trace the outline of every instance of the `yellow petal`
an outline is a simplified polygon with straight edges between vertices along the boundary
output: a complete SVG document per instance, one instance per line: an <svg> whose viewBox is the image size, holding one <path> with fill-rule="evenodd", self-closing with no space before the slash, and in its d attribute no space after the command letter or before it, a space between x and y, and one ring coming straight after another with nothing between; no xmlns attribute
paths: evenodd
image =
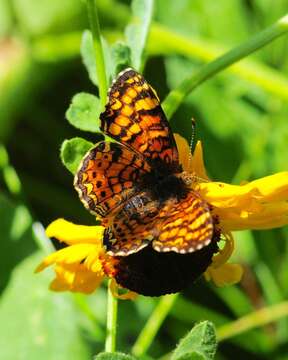
<svg viewBox="0 0 288 360"><path fill-rule="evenodd" d="M182 166L184 171L191 172L191 161L192 155L191 157L190 151L191 151L188 143L186 139L180 135L176 133L174 133L174 136L176 143L179 155L179 161Z"/></svg>
<svg viewBox="0 0 288 360"><path fill-rule="evenodd" d="M101 244L103 236L104 228L103 226L91 226L77 225L67 221L63 219L57 219L48 226L46 230L46 235L49 237L54 237L61 241L71 245L78 243L97 243Z"/></svg>
<svg viewBox="0 0 288 360"><path fill-rule="evenodd" d="M288 172L282 172L253 181L243 185L233 185L217 182L203 183L199 185L199 190L206 200L215 206L224 207L229 207L242 206L244 204L250 205L257 204L262 204L266 202L271 202L288 200Z"/></svg>
<svg viewBox="0 0 288 360"><path fill-rule="evenodd" d="M212 261L211 267L216 268L220 267L221 266L227 262L231 256L234 250L235 245L233 236L231 232L225 232L227 233L222 232L223 237L220 239L225 242L225 244L223 248L219 250L219 252L213 256Z"/></svg>
<svg viewBox="0 0 288 360"><path fill-rule="evenodd" d="M246 189L258 189L263 199L268 202L273 201L279 201L288 200L288 172L280 172L251 182L245 185Z"/></svg>
<svg viewBox="0 0 288 360"><path fill-rule="evenodd" d="M216 182L202 183L198 185L197 189L206 201L213 206L213 211L219 218L221 224L221 228L225 231L241 230L246 229L265 229L278 227L288 224L288 172L284 172L262 178L243 185L232 185Z"/></svg>
<svg viewBox="0 0 288 360"><path fill-rule="evenodd" d="M114 297L123 300L134 300L137 298L138 294L132 291L128 290L124 293L123 294L119 294L119 288L122 288L116 283L115 279L112 279L109 286L110 288L110 290Z"/></svg>
<svg viewBox="0 0 288 360"><path fill-rule="evenodd" d="M236 207L241 208L245 208L253 206L259 206L259 201L256 200L260 196L258 189L254 188L247 188L246 185L232 185L224 183L218 182L208 182L199 184L197 189L206 201L212 205L216 207L223 208L231 208Z"/></svg>
<svg viewBox="0 0 288 360"><path fill-rule="evenodd" d="M99 260L99 255L102 250L98 245L94 244L75 244L55 252L47 256L37 268L35 271L40 272L41 271L50 265L55 264L75 264L79 263L87 258L90 254L94 254L94 260ZM98 255L98 257L95 256L96 252Z"/></svg>
<svg viewBox="0 0 288 360"><path fill-rule="evenodd" d="M217 268L214 268L213 265L208 268L205 274L205 276L208 281L212 279L216 286L220 286L232 285L239 282L241 280L243 273L243 268L238 264L230 264L226 263Z"/></svg>
<svg viewBox="0 0 288 360"><path fill-rule="evenodd" d="M205 167L203 156L203 152L202 145L201 141L198 141L195 148L192 159L191 166L191 170L192 174L194 171L199 179L209 180L209 179L206 172Z"/></svg>
<svg viewBox="0 0 288 360"><path fill-rule="evenodd" d="M88 254L86 258L84 263L87 269L92 271L93 272L103 272L103 267L102 262L100 257L102 253L99 248L95 247L95 249Z"/></svg>
<svg viewBox="0 0 288 360"><path fill-rule="evenodd" d="M217 213L221 219L221 225L223 229L232 231L250 229L258 230L263 229L270 229L284 226L288 224L288 205L287 201L283 201L264 205L256 211L250 212L252 213L238 211L237 209L229 210L226 209L224 210L215 209L215 213Z"/></svg>
<svg viewBox="0 0 288 360"><path fill-rule="evenodd" d="M65 264L63 265L57 265L55 269L56 276L54 280L50 283L50 289L54 291L66 291L79 292L87 294L93 292L96 288L100 286L101 282L103 279L103 275L87 270L83 264Z"/></svg>
<svg viewBox="0 0 288 360"><path fill-rule="evenodd" d="M179 161L183 168L183 170L196 175L200 179L208 180L209 179L206 173L203 157L203 153L201 141L197 142L193 155L191 154L191 150L188 143L185 138L180 135L175 133L174 136L179 154Z"/></svg>

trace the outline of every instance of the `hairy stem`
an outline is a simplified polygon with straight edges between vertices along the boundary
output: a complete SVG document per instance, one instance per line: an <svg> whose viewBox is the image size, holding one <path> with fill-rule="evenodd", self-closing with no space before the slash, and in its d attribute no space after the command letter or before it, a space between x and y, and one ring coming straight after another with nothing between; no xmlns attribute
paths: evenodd
<svg viewBox="0 0 288 360"><path fill-rule="evenodd" d="M108 352L115 352L116 348L116 344L117 322L118 302L117 300L113 295L110 288L108 285L107 292L107 329L105 347L105 351ZM109 284L113 280L109 280Z"/></svg>
<svg viewBox="0 0 288 360"><path fill-rule="evenodd" d="M87 8L90 25L92 33L94 47L95 53L96 69L99 86L99 94L100 98L101 106L104 107L106 103L107 87L107 83L105 67L104 54L101 41L101 37L99 23L97 8L96 4L96 0L87 0Z"/></svg>
<svg viewBox="0 0 288 360"><path fill-rule="evenodd" d="M263 308L247 315L230 323L226 324L222 326L217 329L217 337L220 342L228 338L235 336L252 329L258 327L266 325L272 322L283 318L288 316L288 300L275 305Z"/></svg>

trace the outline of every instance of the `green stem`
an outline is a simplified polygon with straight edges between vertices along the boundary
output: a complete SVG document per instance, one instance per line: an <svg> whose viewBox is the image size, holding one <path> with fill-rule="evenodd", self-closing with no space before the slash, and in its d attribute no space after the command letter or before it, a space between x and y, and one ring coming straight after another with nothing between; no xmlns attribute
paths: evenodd
<svg viewBox="0 0 288 360"><path fill-rule="evenodd" d="M104 54L102 46L99 22L97 8L96 4L96 0L87 0L87 8L90 25L92 33L94 47L95 53L96 69L99 86L99 94L100 98L101 106L104 107L106 103L107 89L107 83L105 67Z"/></svg>
<svg viewBox="0 0 288 360"><path fill-rule="evenodd" d="M176 88L170 92L162 104L168 119L170 119L185 97L193 90L205 81L218 73L224 69L269 43L275 39L288 31L288 14L286 16L278 20L275 24L259 33L242 44L207 64L203 66L197 71L187 78Z"/></svg>
<svg viewBox="0 0 288 360"><path fill-rule="evenodd" d="M148 54L155 56L165 56L173 54L178 54L192 60L202 61L208 63L228 51L225 45L203 38L201 38L191 35L187 37L161 25L154 23L151 28L148 46ZM288 99L288 79L278 70L267 65L260 61L255 59L247 58L230 66L227 70L246 82L254 84L279 98L286 100Z"/></svg>
<svg viewBox="0 0 288 360"><path fill-rule="evenodd" d="M223 325L217 329L217 337L220 342L228 338L241 334L246 331L250 330L254 328L266 325L272 322L283 318L288 316L288 301L286 301L272 306L263 308L247 315L239 319L228 324Z"/></svg>
<svg viewBox="0 0 288 360"><path fill-rule="evenodd" d="M131 351L133 355L137 358L144 355L150 346L163 322L167 316L175 302L179 294L174 294L170 295L163 296L159 302L139 335Z"/></svg>
<svg viewBox="0 0 288 360"><path fill-rule="evenodd" d="M105 351L108 352L115 352L116 348L116 341L117 325L117 321L118 301L113 295L111 291L110 286L112 280L109 280L109 282L107 292L107 329L105 347Z"/></svg>

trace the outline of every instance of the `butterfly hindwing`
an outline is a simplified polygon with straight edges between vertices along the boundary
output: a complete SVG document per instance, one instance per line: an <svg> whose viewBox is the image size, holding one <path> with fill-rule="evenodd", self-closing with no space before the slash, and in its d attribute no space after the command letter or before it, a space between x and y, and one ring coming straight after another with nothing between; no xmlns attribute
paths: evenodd
<svg viewBox="0 0 288 360"><path fill-rule="evenodd" d="M143 192L134 196L128 201L114 218L111 226L106 233L106 238L104 242L109 253L113 255L122 256L126 256L132 253L134 253L140 250L153 240L155 228L155 222L157 222L159 214L159 203L151 199L147 193Z"/></svg>
<svg viewBox="0 0 288 360"><path fill-rule="evenodd" d="M213 234L213 223L211 214L208 206L195 191L189 191L185 198L177 200L172 200L162 207L158 201L154 201L144 194L138 194L132 197L115 217L113 221L113 226L109 229L110 233L111 241L106 243L107 249L111 254L125 256L140 250L151 242L154 249L159 252L166 252L189 253L199 250L211 242Z"/></svg>
<svg viewBox="0 0 288 360"><path fill-rule="evenodd" d="M160 211L158 223L161 224L161 231L159 231L159 236L153 240L152 246L156 251L163 252L172 251L180 253L189 253L200 249L207 245L211 242L213 234L213 220L207 203L195 192L190 190L185 198L171 204L167 203Z"/></svg>

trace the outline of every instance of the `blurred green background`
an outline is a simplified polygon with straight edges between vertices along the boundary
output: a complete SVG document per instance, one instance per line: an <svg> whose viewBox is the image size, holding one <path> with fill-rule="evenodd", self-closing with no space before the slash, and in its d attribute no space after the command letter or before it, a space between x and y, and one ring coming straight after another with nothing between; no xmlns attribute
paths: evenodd
<svg viewBox="0 0 288 360"><path fill-rule="evenodd" d="M47 287L52 274L48 272L36 276L32 273L42 255L37 244L43 233L43 228L58 217L84 224L93 224L93 219L80 203L72 185L72 176L61 164L59 152L62 141L80 135L64 118L73 94L84 91L97 94L97 89L90 81L80 57L80 43L83 30L88 27L85 3L79 0L0 0L0 143L0 289L0 358L4 360L24 359L90 359L92 355L102 350L105 337L105 317L106 297L104 288L89 296L50 293ZM189 139L191 132L191 116L197 120L197 138L203 140L206 165L211 178L227 182L238 183L288 169L287 161L288 157L288 38L284 36L259 51L233 69L228 69L202 85L187 98L173 117L171 124L173 129ZM144 75L157 91L162 99L189 74L208 61L271 24L284 15L288 8L288 0L157 0L147 50L147 59ZM288 296L288 228L269 231L235 233L237 248L233 258L245 266L245 274L240 285L220 289L201 280L181 294L149 351L150 358L159 358L173 349L178 341L199 319L212 320L221 333L222 326L258 309L285 301ZM288 317L267 325L221 341L216 359L288 359ZM121 301L119 311L118 350L128 352L159 299L139 297L135 302ZM130 1L98 0L101 28L107 41L112 42L123 37L123 29L131 17ZM81 135L94 143L98 137L88 132Z"/></svg>

